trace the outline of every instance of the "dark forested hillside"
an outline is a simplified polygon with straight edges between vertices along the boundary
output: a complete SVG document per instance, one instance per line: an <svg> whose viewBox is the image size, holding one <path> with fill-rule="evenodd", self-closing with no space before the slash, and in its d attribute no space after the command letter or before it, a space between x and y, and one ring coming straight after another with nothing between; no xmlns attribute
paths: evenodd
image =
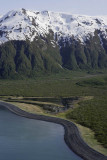
<svg viewBox="0 0 107 160"><path fill-rule="evenodd" d="M63 42L63 38L60 44L62 46L60 51L62 58L63 67L64 67L71 70L72 69L96 69L100 68L102 69L107 67L107 49L106 44L107 46L107 41L105 40L103 40L104 48L101 44L100 38L99 38L98 34L99 34L97 30L95 33L95 36L90 38L91 39L86 40L85 45L80 42L82 41L77 41L74 39L70 39L69 43L67 40L64 44ZM66 42L66 46L65 44Z"/></svg>
<svg viewBox="0 0 107 160"><path fill-rule="evenodd" d="M29 77L29 76L32 77L36 75L36 73L47 73L60 72L58 71L62 70L61 65L62 65L61 58L58 47L53 48L50 42L50 41L47 40L44 45L44 41L41 39L37 40L39 41L34 41L31 43L28 41L11 41L4 44L0 46L0 77L5 78L9 78L9 77L13 78L21 75Z"/></svg>
<svg viewBox="0 0 107 160"><path fill-rule="evenodd" d="M21 76L34 77L38 74L43 73L55 73L60 72L65 69L72 70L76 70L80 69L83 70L102 69L107 68L107 56L106 43L107 43L104 39L104 46L106 47L102 47L100 43L100 40L97 33L96 32L95 36L90 38L90 40L87 40L85 45L81 44L81 42L80 41L76 41L73 39L64 43L62 39L59 43L60 47L55 43L53 47L51 36L47 36L47 38L39 37L38 40L32 42L28 41L10 41L5 43L0 46L0 77L3 78L13 78Z"/></svg>

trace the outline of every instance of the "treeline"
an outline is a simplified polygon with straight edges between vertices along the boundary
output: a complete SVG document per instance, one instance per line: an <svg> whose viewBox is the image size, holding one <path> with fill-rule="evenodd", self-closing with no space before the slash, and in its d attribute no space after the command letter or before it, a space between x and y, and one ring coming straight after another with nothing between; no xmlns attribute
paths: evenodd
<svg viewBox="0 0 107 160"><path fill-rule="evenodd" d="M107 68L107 40L106 40L102 38L103 46L101 45L101 41L99 37L99 32L97 31L95 32L95 36L85 41L85 44L81 44L80 40L76 40L72 37L73 38L65 40L62 38L59 42L59 46L54 40L54 36L52 32L50 30L50 34L45 36L45 37L40 36L36 37L34 41L30 42L29 40L23 41L10 41L4 44L0 45L0 78L15 78L23 76L26 77L34 77L38 75L39 74L44 74L48 73L48 74L61 72L66 69L69 70L87 70L87 71L99 69L103 69Z"/></svg>
<svg viewBox="0 0 107 160"><path fill-rule="evenodd" d="M47 73L59 72L59 70L62 70L61 65L61 57L59 51L59 47L58 49L57 44L55 48L54 48L49 38L48 38L44 40L40 38L40 39L37 40L32 42L28 41L11 41L4 44L0 46L0 77L3 78L12 78L20 76L33 77L39 73Z"/></svg>
<svg viewBox="0 0 107 160"><path fill-rule="evenodd" d="M81 43L81 41L76 41L73 37L67 41L66 41L62 38L61 42L60 40L61 50L61 54L62 58L63 66L64 67L71 70L72 69L85 69L89 70L90 69L107 68L107 40L102 37L102 41L103 45L101 43L101 39L99 37L100 31L95 31L94 36L92 36L88 39L86 39L85 44Z"/></svg>

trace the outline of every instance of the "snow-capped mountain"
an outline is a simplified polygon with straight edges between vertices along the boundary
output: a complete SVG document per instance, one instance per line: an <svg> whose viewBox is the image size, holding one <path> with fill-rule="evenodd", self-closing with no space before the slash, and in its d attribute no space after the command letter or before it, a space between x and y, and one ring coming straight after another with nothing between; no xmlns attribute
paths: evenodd
<svg viewBox="0 0 107 160"><path fill-rule="evenodd" d="M33 41L35 37L40 36L40 35L45 36L52 30L54 34L55 37L56 35L58 40L59 40L63 37L64 40L69 39L73 36L75 40L79 40L83 43L92 36L94 36L95 30L100 30L102 35L106 38L107 38L107 16L93 17L89 16L71 15L72 14L58 13L45 11L39 12L34 12L27 10L23 9L19 9L21 10L7 12L7 14L1 17L0 18L0 44L6 42L10 40L24 40L28 39L31 41Z"/></svg>
<svg viewBox="0 0 107 160"><path fill-rule="evenodd" d="M98 17L74 15L62 13L58 13L46 11L38 12L33 12L23 9L15 11L11 11L4 15L0 17L0 78L11 78L23 76L30 76L34 77L40 73L46 73L61 72L65 70L65 69L72 70L84 69L89 71L95 69L103 69L107 68L107 16L98 16Z"/></svg>

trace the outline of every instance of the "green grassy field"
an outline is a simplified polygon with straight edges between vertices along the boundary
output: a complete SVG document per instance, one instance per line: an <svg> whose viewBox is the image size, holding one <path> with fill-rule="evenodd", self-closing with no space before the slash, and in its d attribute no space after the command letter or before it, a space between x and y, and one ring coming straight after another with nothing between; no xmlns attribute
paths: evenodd
<svg viewBox="0 0 107 160"><path fill-rule="evenodd" d="M41 76L34 80L33 79L17 80L0 80L0 96L6 95L7 96L15 96L40 97L60 97L79 96L99 96L103 94L105 95L107 91L107 86L106 84L107 80L107 75L105 74L93 74L91 75L84 72L70 72L65 74L59 75L50 76L43 77ZM99 82L98 85L93 85L92 79L94 79ZM88 81L88 84L87 84L83 81ZM103 84L102 86L102 81L106 81ZM84 83L85 85L82 84ZM89 82L90 80L90 84ZM101 84L100 82L101 80Z"/></svg>

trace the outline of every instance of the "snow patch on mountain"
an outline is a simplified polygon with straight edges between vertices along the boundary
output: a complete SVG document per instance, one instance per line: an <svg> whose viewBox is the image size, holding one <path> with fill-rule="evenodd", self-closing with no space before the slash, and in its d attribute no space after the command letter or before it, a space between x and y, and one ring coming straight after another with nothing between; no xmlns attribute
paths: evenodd
<svg viewBox="0 0 107 160"><path fill-rule="evenodd" d="M72 36L75 40L79 40L82 42L80 43L85 43L86 40L90 38L90 36L94 36L95 29L96 30L100 30L103 36L103 37L107 39L107 16L100 16L96 17L88 16L82 15L84 16L78 15L74 15L62 13L58 13L47 11L40 11L42 12L35 11L33 12L28 10L22 9L13 11L15 10L9 12L3 16L0 17L0 44L4 43L10 40L24 40L29 39L27 40L33 41L36 37L40 36L40 35L45 37L52 30L56 38L57 35L58 42L61 38L69 40Z"/></svg>

